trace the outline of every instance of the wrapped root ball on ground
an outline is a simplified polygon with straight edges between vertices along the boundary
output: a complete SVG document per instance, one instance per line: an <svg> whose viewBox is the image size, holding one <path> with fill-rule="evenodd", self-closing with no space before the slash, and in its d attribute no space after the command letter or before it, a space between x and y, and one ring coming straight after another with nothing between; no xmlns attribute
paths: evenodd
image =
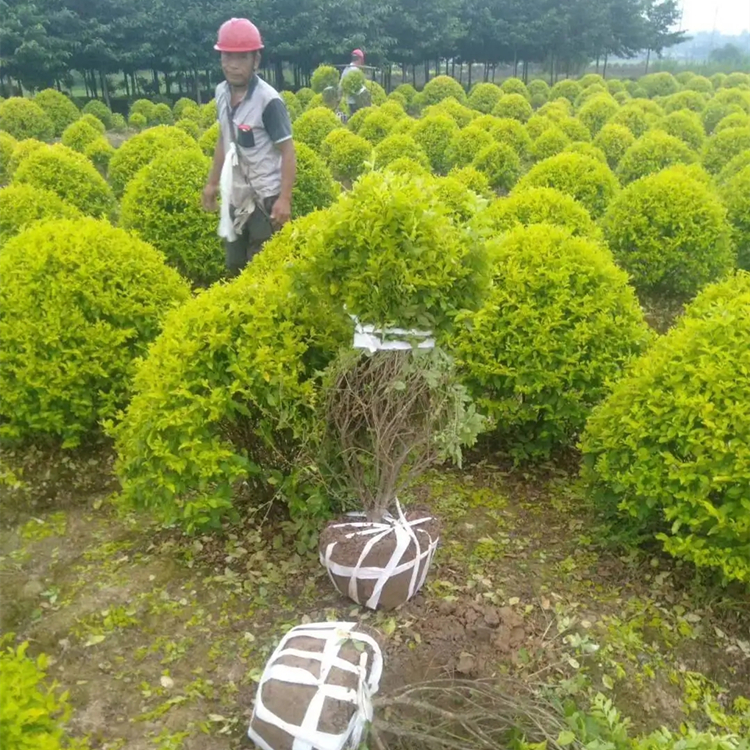
<svg viewBox="0 0 750 750"><path fill-rule="evenodd" d="M328 622L297 626L286 634L268 661L260 680L248 736L261 750L328 750L360 747L373 716L372 698L378 691L383 668L382 653L375 639L358 629L356 623Z"/></svg>

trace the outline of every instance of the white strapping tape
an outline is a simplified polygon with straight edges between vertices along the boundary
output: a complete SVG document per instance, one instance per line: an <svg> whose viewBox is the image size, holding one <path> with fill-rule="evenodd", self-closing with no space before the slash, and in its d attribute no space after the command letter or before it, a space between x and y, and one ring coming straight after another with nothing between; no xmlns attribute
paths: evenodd
<svg viewBox="0 0 750 750"><path fill-rule="evenodd" d="M355 331L353 341L353 349L365 349L371 352L391 350L410 350L414 348L423 349L435 349L435 341L431 331L410 330L398 328L380 330L371 325L362 325L356 316L350 316L355 324Z"/></svg>
<svg viewBox="0 0 750 750"><path fill-rule="evenodd" d="M363 605L373 610L377 608L384 587L391 578L407 571L412 573L408 590L408 599L412 598L423 585L439 542L439 538L434 539L426 532L429 539L427 546L423 549L420 543L419 537L414 528L433 520L431 516L410 521L404 516L401 506L396 500L397 518L387 513L382 522L355 521L334 525L333 528L349 528L353 530L346 538L372 536L365 545L356 564L352 567L333 562L332 558L336 545L335 541L326 546L325 554L321 553L320 560L327 570L332 582L336 586L335 576L348 578L348 595L354 601L362 605L358 592L358 581L363 580L377 580L371 595ZM373 547L390 534L396 534L396 545L387 564L383 567L364 566L364 562ZM416 546L415 558L404 563L399 562L412 541ZM354 518L365 518L364 514L358 513L349 515Z"/></svg>
<svg viewBox="0 0 750 750"><path fill-rule="evenodd" d="M368 635L354 630L356 623L346 622L317 623L295 627L286 634L275 650L264 669L257 692L253 716L284 731L294 738L292 750L342 750L359 747L366 725L373 719L372 697L378 690L383 667L382 653L376 641ZM317 688L300 726L288 723L269 710L262 702L262 688L271 679L290 684L313 686ZM318 727L326 698L353 704L356 709L346 730L340 734L321 732ZM363 651L357 665L338 656L342 646L349 640L362 642L372 648L373 656L369 671L367 667L368 654ZM356 690L325 683L333 667L359 675ZM319 678L302 668L274 663L280 658L288 655L320 661ZM321 652L309 652L287 647L288 641L300 636L326 641ZM276 750L254 731L251 723L247 736L262 750Z"/></svg>

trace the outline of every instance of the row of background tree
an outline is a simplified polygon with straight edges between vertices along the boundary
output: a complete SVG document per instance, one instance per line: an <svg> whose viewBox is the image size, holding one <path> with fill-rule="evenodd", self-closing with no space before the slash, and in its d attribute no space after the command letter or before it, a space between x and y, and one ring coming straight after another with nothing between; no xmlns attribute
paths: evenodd
<svg viewBox="0 0 750 750"><path fill-rule="evenodd" d="M593 60L605 70L609 58L631 58L645 51L647 58L683 41L686 35L673 29L680 18L676 0L397 0L251 0L242 3L223 0L0 0L0 86L5 94L54 86L66 91L82 83L85 95L106 99L185 94L204 99L221 77L214 46L218 25L231 16L248 16L261 28L267 49L264 62L266 74L278 88L297 88L308 83L311 71L321 62L344 63L353 47L366 49L369 63L378 67L385 87L406 81L422 83L436 72L454 71L457 64L467 86L472 76L491 77L498 65L508 65L526 77L530 67L553 78L577 73Z"/></svg>

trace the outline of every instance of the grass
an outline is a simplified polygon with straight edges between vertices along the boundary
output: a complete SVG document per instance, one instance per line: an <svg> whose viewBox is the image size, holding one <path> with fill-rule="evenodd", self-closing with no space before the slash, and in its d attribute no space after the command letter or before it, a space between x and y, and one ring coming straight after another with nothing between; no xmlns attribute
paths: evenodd
<svg viewBox="0 0 750 750"><path fill-rule="evenodd" d="M505 676L529 684L553 685L557 694L584 704L598 692L606 694L644 733L663 725L676 729L683 721L741 734L750 734L750 643L747 600L695 578L693 571L657 554L608 549L571 473L553 466L528 474L483 462L463 472L443 471L424 477L409 499L429 504L443 521L443 542L424 592L397 613L367 613L336 595L312 550L297 550L291 526L245 524L216 535L189 539L155 526L144 516L119 517L107 501L115 485L111 475L111 457L105 454L53 462L36 453L23 476L31 485L22 490L1 490L0 577L4 598L1 628L31 642L30 653L46 652L54 659L49 673L70 693L75 712L70 731L90 738L92 749L153 748L160 750L230 750L241 747L251 713L255 688L265 662L283 632L296 623L330 619L357 619L379 628L387 660L382 691L386 695L412 682L456 675L471 679Z"/></svg>

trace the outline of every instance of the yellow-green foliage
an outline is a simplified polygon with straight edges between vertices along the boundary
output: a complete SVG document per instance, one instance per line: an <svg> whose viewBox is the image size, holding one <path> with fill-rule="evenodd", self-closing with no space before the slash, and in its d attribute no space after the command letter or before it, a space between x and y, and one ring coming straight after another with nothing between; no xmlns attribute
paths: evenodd
<svg viewBox="0 0 750 750"><path fill-rule="evenodd" d="M512 77L505 80L501 85L501 90L506 94L518 94L530 101L531 98L527 87L521 79Z"/></svg>
<svg viewBox="0 0 750 750"><path fill-rule="evenodd" d="M699 151L702 147L705 139L705 135L701 120L698 115L691 111L687 110L680 110L671 113L665 117L657 127L678 138L695 151Z"/></svg>
<svg viewBox="0 0 750 750"><path fill-rule="evenodd" d="M187 113L195 110L199 111L199 105L193 100L186 97L181 97L174 105L173 109L174 119L179 120L185 118ZM191 116L189 119L193 119Z"/></svg>
<svg viewBox="0 0 750 750"><path fill-rule="evenodd" d="M303 87L297 91L295 95L303 109L306 109L309 103L315 95L315 93L312 89L307 87Z"/></svg>
<svg viewBox="0 0 750 750"><path fill-rule="evenodd" d="M703 165L711 174L718 174L732 159L743 151L750 149L750 128L731 128L717 133L710 137L706 143L703 158Z"/></svg>
<svg viewBox="0 0 750 750"><path fill-rule="evenodd" d="M331 66L325 65L321 65L316 68L311 77L311 84L312 90L316 93L322 93L327 87L337 87L339 82L339 73L337 69Z"/></svg>
<svg viewBox="0 0 750 750"><path fill-rule="evenodd" d="M7 133L0 131L0 185L5 184L9 179L11 175L11 160L18 143L14 137Z"/></svg>
<svg viewBox="0 0 750 750"><path fill-rule="evenodd" d="M716 93L712 101L717 104L732 105L736 105L746 112L750 112L750 91L739 90L735 89L724 89Z"/></svg>
<svg viewBox="0 0 750 750"><path fill-rule="evenodd" d="M4 341L0 356L0 437L12 441L48 439L60 440L65 447L74 446L96 429L101 419L112 417L127 401L136 358L143 355L159 329L161 320L171 305L186 299L189 290L176 273L165 266L162 256L150 246L101 220L87 219L63 219L34 225L8 241L0 253L0 340Z"/></svg>
<svg viewBox="0 0 750 750"><path fill-rule="evenodd" d="M122 423L114 430L124 501L131 506L150 510L166 522L179 522L188 532L219 525L222 519L238 515L233 506L236 482L246 480L253 489L249 496L257 506L279 492L295 512L315 516L327 511L326 498L309 499L304 493L304 471L298 464L301 444L313 431L317 373L323 370L339 347L351 341L351 327L343 311L296 292L293 278L285 269L300 262L296 248L318 229L317 215L293 222L268 243L245 272L229 284L215 285L171 314L135 379L135 392ZM273 271L262 272L266 253L276 258Z"/></svg>
<svg viewBox="0 0 750 750"><path fill-rule="evenodd" d="M491 113L494 107L502 96L503 92L499 87L492 83L480 83L472 88L468 98L468 106L476 110L485 114Z"/></svg>
<svg viewBox="0 0 750 750"><path fill-rule="evenodd" d="M422 114L425 117L436 114L445 114L451 117L461 129L466 126L479 116L477 112L460 103L454 97L450 97L437 104L425 108Z"/></svg>
<svg viewBox="0 0 750 750"><path fill-rule="evenodd" d="M619 264L629 273L637 290L644 296L689 299L706 284L721 277L734 266L735 260L725 210L709 185L695 178L688 169L677 167L649 176L631 184L614 200L603 222L606 239Z"/></svg>
<svg viewBox="0 0 750 750"><path fill-rule="evenodd" d="M340 128L333 131L326 137L321 146L321 153L335 179L353 181L365 171L365 164L371 159L373 148L370 142L346 129Z"/></svg>
<svg viewBox="0 0 750 750"><path fill-rule="evenodd" d="M454 98L464 105L467 101L466 93L460 83L449 76L441 75L434 78L427 83L420 95L423 105L426 106L440 102L450 97Z"/></svg>
<svg viewBox="0 0 750 750"><path fill-rule="evenodd" d="M365 88L366 80L364 73L360 70L354 70L349 72L345 78L341 79L340 87L343 94L348 97L350 96L355 97Z"/></svg>
<svg viewBox="0 0 750 750"><path fill-rule="evenodd" d="M61 142L66 146L80 153L84 153L85 149L93 142L102 137L100 131L93 127L90 123L85 120L78 120L67 127L62 135Z"/></svg>
<svg viewBox="0 0 750 750"><path fill-rule="evenodd" d="M334 202L339 193L339 187L322 158L310 148L304 144L297 144L297 176L293 190L292 199L292 217L301 217L319 209L326 208Z"/></svg>
<svg viewBox="0 0 750 750"><path fill-rule="evenodd" d="M498 234L507 232L521 226L528 226L536 224L549 224L565 228L573 235L595 239L600 239L601 233L585 208L571 197L551 188L531 188L521 192L515 193L508 197L495 200L482 214L480 220L488 224L494 232Z"/></svg>
<svg viewBox="0 0 750 750"><path fill-rule="evenodd" d="M405 99L408 105L411 105L418 93L414 87L410 84L401 84L395 89L395 93L402 95Z"/></svg>
<svg viewBox="0 0 750 750"><path fill-rule="evenodd" d="M604 96L613 99L609 93L606 86L602 83L595 83L585 88L580 94L579 94L574 103L575 110L580 110L589 100L600 96Z"/></svg>
<svg viewBox="0 0 750 750"><path fill-rule="evenodd" d="M563 153L538 163L520 180L516 189L520 191L530 187L551 187L571 196L577 200L596 218L602 215L618 190L618 181L607 165L581 154Z"/></svg>
<svg viewBox="0 0 750 750"><path fill-rule="evenodd" d="M542 132L534 142L532 148L532 156L537 161L541 161L562 152L571 143L571 139L556 125Z"/></svg>
<svg viewBox="0 0 750 750"><path fill-rule="evenodd" d="M521 162L513 148L503 143L496 142L482 148L477 154L472 163L475 168L486 176L492 188L505 191L510 191L517 181L521 172Z"/></svg>
<svg viewBox="0 0 750 750"><path fill-rule="evenodd" d="M303 113L303 108L299 100L293 92L286 90L281 92L281 94L292 122L293 122Z"/></svg>
<svg viewBox="0 0 750 750"><path fill-rule="evenodd" d="M20 164L32 153L46 144L36 139L26 139L18 142L14 149L8 165L8 178L11 178Z"/></svg>
<svg viewBox="0 0 750 750"><path fill-rule="evenodd" d="M564 117L556 120L556 126L569 138L573 141L590 142L592 138L591 132L587 126L579 119L574 117Z"/></svg>
<svg viewBox="0 0 750 750"><path fill-rule="evenodd" d="M750 165L750 148L735 156L722 170L716 178L716 181L719 186L724 186L733 177L745 168Z"/></svg>
<svg viewBox="0 0 750 750"><path fill-rule="evenodd" d="M70 740L64 728L71 716L68 693L59 691L57 684L47 679L48 658L43 653L34 659L27 655L29 643L25 642L16 648L12 644L12 634L0 640L0 732L5 750L84 750L86 743Z"/></svg>
<svg viewBox="0 0 750 750"><path fill-rule="evenodd" d="M217 121L218 115L217 105L214 98L200 108L200 124L202 128L208 129Z"/></svg>
<svg viewBox="0 0 750 750"><path fill-rule="evenodd" d="M744 112L736 112L723 118L716 126L713 132L716 133L726 129L740 127L745 128L750 127L750 115Z"/></svg>
<svg viewBox="0 0 750 750"><path fill-rule="evenodd" d="M429 168L409 157L401 157L391 162L387 167L388 170L397 174L418 177L423 177L431 175Z"/></svg>
<svg viewBox="0 0 750 750"><path fill-rule="evenodd" d="M219 123L216 121L200 136L198 143L204 154L210 157L213 157L221 132Z"/></svg>
<svg viewBox="0 0 750 750"><path fill-rule="evenodd" d="M525 123L533 114L533 110L531 104L524 95L516 93L511 93L503 96L498 102L492 110L492 114L497 117L504 118L510 118Z"/></svg>
<svg viewBox="0 0 750 750"><path fill-rule="evenodd" d="M179 128L196 140L196 141L200 138L201 134L200 128L198 124L195 120L185 118L179 120L175 123L175 127Z"/></svg>
<svg viewBox="0 0 750 750"><path fill-rule="evenodd" d="M29 99L21 97L12 97L0 102L0 130L4 131L18 140L33 138L43 141L49 141L55 136L55 127L53 121L41 107Z"/></svg>
<svg viewBox="0 0 750 750"><path fill-rule="evenodd" d="M521 159L525 159L530 154L532 145L532 140L525 128L519 121L508 118L496 118L494 123L490 131L496 141L501 143L505 143L513 148Z"/></svg>
<svg viewBox="0 0 750 750"><path fill-rule="evenodd" d="M96 117L89 113L85 113L87 114L82 114L78 121L81 122L86 123L96 130L99 134L104 135L106 131L104 124Z"/></svg>
<svg viewBox="0 0 750 750"><path fill-rule="evenodd" d="M556 126L556 122L560 121L547 116L536 113L526 124L526 131L531 138L535 140L548 130Z"/></svg>
<svg viewBox="0 0 750 750"><path fill-rule="evenodd" d="M338 128L342 127L341 123L334 112L325 107L318 107L307 111L296 120L293 127L294 137L296 141L307 145L316 151L320 150L323 141L329 133Z"/></svg>
<svg viewBox="0 0 750 750"><path fill-rule="evenodd" d="M408 135L390 135L376 146L373 153L375 168L382 169L399 159L406 157L416 162L429 171L430 162L425 152L415 139Z"/></svg>
<svg viewBox="0 0 750 750"><path fill-rule="evenodd" d="M680 90L680 85L671 73L665 71L646 75L639 79L638 84L646 91L648 98L653 98L659 96L668 96L676 93Z"/></svg>
<svg viewBox="0 0 750 750"><path fill-rule="evenodd" d="M60 92L54 89L44 89L35 95L34 102L45 111L53 123L55 136L60 136L67 127L79 118L81 113L73 102L66 96Z"/></svg>
<svg viewBox="0 0 750 750"><path fill-rule="evenodd" d="M194 283L207 284L217 280L224 270L224 254L221 242L217 234L217 216L203 211L201 205L201 194L210 166L210 160L197 150L179 150L162 154L140 170L127 186L121 208L121 224L163 253L169 264Z"/></svg>
<svg viewBox="0 0 750 750"><path fill-rule="evenodd" d="M492 248L493 282L489 295L479 311L466 316L466 326L459 328L447 346L455 356L470 392L495 426L494 438L516 458L546 456L559 447L569 445L583 426L592 407L608 394L610 383L627 363L645 348L651 337L625 273L617 268L607 250L590 240L571 236L567 230L549 225L537 225L513 230Z"/></svg>
<svg viewBox="0 0 750 750"><path fill-rule="evenodd" d="M478 215L486 205L486 199L471 189L463 181L450 174L446 176L432 177L435 190L435 198L444 206L452 220L462 225L468 222Z"/></svg>
<svg viewBox="0 0 750 750"><path fill-rule="evenodd" d="M160 125L172 125L174 122L174 117L172 111L166 103L159 103L155 105L153 112L153 124Z"/></svg>
<svg viewBox="0 0 750 750"><path fill-rule="evenodd" d="M579 118L594 135L600 131L603 126L613 118L620 108L619 104L607 93L603 93L592 97L582 106L578 113Z"/></svg>
<svg viewBox="0 0 750 750"><path fill-rule="evenodd" d="M73 218L81 216L80 212L74 207L66 203L56 194L51 191L28 185L13 184L0 191L0 247L8 240L32 224L41 220L63 218Z"/></svg>
<svg viewBox="0 0 750 750"><path fill-rule="evenodd" d="M555 100L561 98L568 100L572 104L582 91L581 85L577 82L569 79L565 79L558 82L553 86L550 92L550 100Z"/></svg>
<svg viewBox="0 0 750 750"><path fill-rule="evenodd" d="M90 100L83 108L82 112L84 115L91 114L102 122L106 131L111 125L112 112L109 107L104 103L98 100Z"/></svg>
<svg viewBox="0 0 750 750"><path fill-rule="evenodd" d="M572 103L566 98L558 98L546 104L540 108L538 114L557 121L563 118L573 116L575 110Z"/></svg>
<svg viewBox="0 0 750 750"><path fill-rule="evenodd" d="M12 182L51 190L68 203L76 207L86 215L98 217L109 217L114 213L116 205L115 198L110 187L93 165L85 156L74 151L61 144L57 144L36 149L17 167Z"/></svg>
<svg viewBox="0 0 750 750"><path fill-rule="evenodd" d="M640 106L638 102L634 101L621 107L608 122L623 125L629 129L637 139L647 132L657 121L657 115L647 112Z"/></svg>
<svg viewBox="0 0 750 750"><path fill-rule="evenodd" d="M448 149L454 135L459 129L455 121L447 115L436 114L427 116L418 121L411 134L415 141L420 144L427 155L433 170L438 173L445 173L449 170L450 166L447 156Z"/></svg>
<svg viewBox="0 0 750 750"><path fill-rule="evenodd" d="M636 141L635 137L632 133L626 126L611 123L604 126L599 132L594 140L594 145L601 149L605 155L610 168L615 169L626 152Z"/></svg>
<svg viewBox="0 0 750 750"><path fill-rule="evenodd" d="M737 71L729 74L723 84L724 88L740 88L744 90L750 89L750 76L746 73Z"/></svg>
<svg viewBox="0 0 750 750"><path fill-rule="evenodd" d="M550 97L551 88L545 80L541 79L534 79L528 83L527 88L533 104L535 99L542 100L542 104L546 103Z"/></svg>
<svg viewBox="0 0 750 750"><path fill-rule="evenodd" d="M697 92L689 90L684 90L666 98L663 103L666 114L684 109L690 110L697 113L701 113L705 109L707 102L707 98L703 95Z"/></svg>
<svg viewBox="0 0 750 750"><path fill-rule="evenodd" d="M745 502L750 492L750 321L750 276L744 273L703 291L674 329L656 343L615 387L611 396L591 415L583 439L584 475L595 501L610 517L621 535L626 531L636 538L657 537L668 553L702 567L714 568L727 580L750 581L750 519Z"/></svg>
<svg viewBox="0 0 750 750"><path fill-rule="evenodd" d="M697 161L697 155L683 141L660 130L655 130L647 133L635 142L627 151L620 161L617 172L618 176L623 184L627 184L645 176L677 164L691 164Z"/></svg>
<svg viewBox="0 0 750 750"><path fill-rule="evenodd" d="M728 213L728 219L732 227L734 241L738 256L738 266L746 270L750 270L750 158L747 165L727 180L722 189L722 194ZM745 152L745 156L750 157L750 153Z"/></svg>
<svg viewBox="0 0 750 750"><path fill-rule="evenodd" d="M389 135L396 124L396 119L385 111L378 108L369 114L364 120L357 133L361 137L376 145Z"/></svg>
<svg viewBox="0 0 750 750"><path fill-rule="evenodd" d="M479 151L492 143L493 139L490 133L478 126L472 124L454 134L446 152L446 159L451 167L463 167L471 164Z"/></svg>
<svg viewBox="0 0 750 750"><path fill-rule="evenodd" d="M461 168L454 168L448 173L448 177L462 184L462 185L476 194L483 197L491 197L493 194L489 180L486 175L472 166L466 166Z"/></svg>
<svg viewBox="0 0 750 750"><path fill-rule="evenodd" d="M145 118L147 123L151 123L154 119L154 110L156 105L148 99L138 99L130 106L128 114L130 118L135 114L141 115Z"/></svg>
<svg viewBox="0 0 750 750"><path fill-rule="evenodd" d="M109 180L116 194L120 197L124 192L126 185L140 169L165 152L183 149L198 150L195 140L182 130L173 126L159 126L147 130L126 141L118 148L110 161L109 174Z"/></svg>
<svg viewBox="0 0 750 750"><path fill-rule="evenodd" d="M728 76L724 73L720 72L715 74L709 79L714 89L717 90L721 88L724 84Z"/></svg>
<svg viewBox="0 0 750 750"><path fill-rule="evenodd" d="M704 76L694 75L690 79L685 85L686 89L705 94L713 94L714 88L710 80Z"/></svg>
<svg viewBox="0 0 750 750"><path fill-rule="evenodd" d="M579 80L579 84L583 89L587 89L593 86L606 86L606 81L603 76L597 73L592 73L582 76Z"/></svg>
<svg viewBox="0 0 750 750"><path fill-rule="evenodd" d="M574 153L583 155L601 162L601 163L606 165L608 164L606 156L602 150L589 142L578 141L570 144L564 149L562 153Z"/></svg>
<svg viewBox="0 0 750 750"><path fill-rule="evenodd" d="M128 126L133 130L139 132L143 130L148 126L148 122L146 118L143 114L139 112L131 113L128 119Z"/></svg>
<svg viewBox="0 0 750 750"><path fill-rule="evenodd" d="M733 114L746 114L746 110L735 104L724 104L711 100L701 115L705 132L710 135L721 121Z"/></svg>

